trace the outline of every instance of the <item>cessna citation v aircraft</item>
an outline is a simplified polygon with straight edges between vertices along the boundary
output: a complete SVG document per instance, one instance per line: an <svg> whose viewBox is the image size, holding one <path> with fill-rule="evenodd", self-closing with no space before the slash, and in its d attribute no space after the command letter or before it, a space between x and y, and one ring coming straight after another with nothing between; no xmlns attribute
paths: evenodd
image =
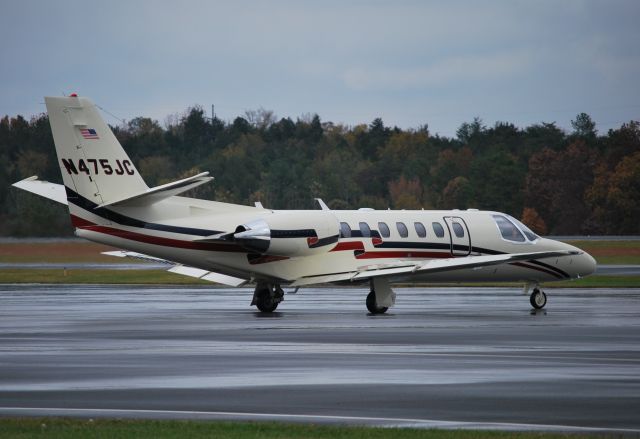
<svg viewBox="0 0 640 439"><path fill-rule="evenodd" d="M521 281L533 307L539 309L546 305L546 295L539 287L540 282L579 278L594 273L596 263L590 255L571 245L539 237L519 221L503 213L471 209L446 211L410 210L330 210L319 198L320 210L271 210L260 205L247 206L183 197L178 195L212 180L206 172L171 183L149 188L92 102L75 94L68 97L45 97L46 104L64 185L40 181L36 176L17 182L14 186L67 205L76 234L89 240L122 249L108 254L160 261L173 265L168 271L233 286L256 284L252 303L262 312L273 312L284 298L283 285L293 288L324 283L369 283L370 289L365 305L372 314L383 313L395 303L396 296L390 287L391 282Z"/></svg>

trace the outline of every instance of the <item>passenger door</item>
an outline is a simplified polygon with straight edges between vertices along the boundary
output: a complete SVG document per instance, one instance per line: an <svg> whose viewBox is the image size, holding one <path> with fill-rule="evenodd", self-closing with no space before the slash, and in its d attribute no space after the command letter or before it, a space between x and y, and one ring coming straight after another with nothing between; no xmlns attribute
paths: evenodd
<svg viewBox="0 0 640 439"><path fill-rule="evenodd" d="M444 220L449 232L451 247L451 256L458 257L468 256L471 252L471 239L468 228L465 222L462 218L454 216L445 216Z"/></svg>

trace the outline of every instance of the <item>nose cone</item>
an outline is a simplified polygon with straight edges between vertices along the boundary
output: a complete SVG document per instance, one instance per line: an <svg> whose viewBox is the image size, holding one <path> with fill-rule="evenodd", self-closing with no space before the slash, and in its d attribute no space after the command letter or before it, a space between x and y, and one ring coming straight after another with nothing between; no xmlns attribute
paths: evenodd
<svg viewBox="0 0 640 439"><path fill-rule="evenodd" d="M597 267L597 263L595 259L589 254L584 252L577 257L577 271L578 277L582 277L587 276L594 273Z"/></svg>

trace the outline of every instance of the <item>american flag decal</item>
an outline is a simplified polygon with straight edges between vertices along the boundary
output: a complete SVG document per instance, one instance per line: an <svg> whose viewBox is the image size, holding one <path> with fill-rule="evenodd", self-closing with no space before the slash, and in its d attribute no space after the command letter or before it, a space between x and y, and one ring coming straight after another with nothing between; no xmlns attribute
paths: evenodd
<svg viewBox="0 0 640 439"><path fill-rule="evenodd" d="M84 139L99 139L99 137L94 129L89 128L87 129L80 129L80 132Z"/></svg>

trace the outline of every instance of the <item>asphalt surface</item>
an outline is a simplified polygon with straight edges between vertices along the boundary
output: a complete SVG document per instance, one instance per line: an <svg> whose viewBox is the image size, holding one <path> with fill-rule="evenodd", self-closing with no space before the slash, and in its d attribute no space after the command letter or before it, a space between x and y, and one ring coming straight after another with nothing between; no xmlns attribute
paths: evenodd
<svg viewBox="0 0 640 439"><path fill-rule="evenodd" d="M248 306L252 290L181 287L159 288L149 287L0 285L0 415L53 415L162 418L256 419L402 426L562 430L608 430L640 433L640 289L548 290L548 311L532 312L526 296L507 288L459 288L397 289L399 304L386 315L372 316L364 310L364 289L307 289L288 296L273 315L263 315Z"/></svg>

